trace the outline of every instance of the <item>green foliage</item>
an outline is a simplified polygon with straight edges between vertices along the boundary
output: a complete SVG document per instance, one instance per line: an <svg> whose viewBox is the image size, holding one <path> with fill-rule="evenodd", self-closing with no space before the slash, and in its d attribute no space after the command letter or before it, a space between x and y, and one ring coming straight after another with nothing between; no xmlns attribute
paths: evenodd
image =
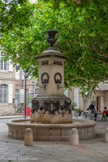
<svg viewBox="0 0 108 162"><path fill-rule="evenodd" d="M55 45L55 47L66 55L69 59L65 63L65 86L68 87L73 86L71 85L81 86L84 92L89 91L91 86L97 86L98 82L108 78L108 46L107 48L108 40L107 25L108 19L108 4L106 0L103 1L99 0L84 0L78 5L71 0L56 0L56 4L54 0L42 0L35 4L31 4L27 1L21 1L14 3L16 4L11 3L9 12L6 7L0 0L1 5L0 9L3 13L0 15L0 19L2 23L1 29L2 35L0 42L2 46L2 50L6 51L6 59L11 59L14 63L18 62L23 69L26 67L33 76L38 76L38 68L36 60L35 62L35 57L44 50L48 47L45 37L44 31L48 29L55 29L59 31L57 38L58 39ZM3 18L5 14L5 19Z"/></svg>
<svg viewBox="0 0 108 162"><path fill-rule="evenodd" d="M72 111L76 111L79 110L75 108L77 104L73 102L71 105L71 109Z"/></svg>
<svg viewBox="0 0 108 162"><path fill-rule="evenodd" d="M8 34L8 30L13 30L14 28L15 27L19 27L17 28L23 29L24 26L29 26L29 16L33 14L34 6L29 3L29 1L25 0L11 0L10 3L5 3L1 0L0 1L0 24L1 22L0 29L0 33L6 32L4 33Z"/></svg>

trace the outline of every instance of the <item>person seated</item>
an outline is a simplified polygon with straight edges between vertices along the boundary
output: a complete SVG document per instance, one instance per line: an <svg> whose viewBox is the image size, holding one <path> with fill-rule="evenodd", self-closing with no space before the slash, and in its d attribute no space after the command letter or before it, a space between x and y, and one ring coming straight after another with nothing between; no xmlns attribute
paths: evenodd
<svg viewBox="0 0 108 162"><path fill-rule="evenodd" d="M81 116L82 110L80 109L78 110L79 116Z"/></svg>
<svg viewBox="0 0 108 162"><path fill-rule="evenodd" d="M106 107L104 107L104 109L102 113L102 120L107 118L105 117L108 117L108 111Z"/></svg>

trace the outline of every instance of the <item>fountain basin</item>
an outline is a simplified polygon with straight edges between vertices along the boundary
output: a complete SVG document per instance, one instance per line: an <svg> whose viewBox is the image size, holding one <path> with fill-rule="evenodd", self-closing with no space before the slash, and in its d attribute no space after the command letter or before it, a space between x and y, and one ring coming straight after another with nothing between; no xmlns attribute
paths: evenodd
<svg viewBox="0 0 108 162"><path fill-rule="evenodd" d="M95 127L96 123L95 121L87 120L79 120L73 119L73 122L68 124L67 123L63 124L46 124L34 123L30 123L30 120L12 120L12 121L7 123L8 127L8 137L19 140L24 140L25 129L27 128L31 128L33 132L33 140L36 141L69 141L70 139L70 133L72 128L77 128L78 130L79 135L79 139L90 139L95 137Z"/></svg>

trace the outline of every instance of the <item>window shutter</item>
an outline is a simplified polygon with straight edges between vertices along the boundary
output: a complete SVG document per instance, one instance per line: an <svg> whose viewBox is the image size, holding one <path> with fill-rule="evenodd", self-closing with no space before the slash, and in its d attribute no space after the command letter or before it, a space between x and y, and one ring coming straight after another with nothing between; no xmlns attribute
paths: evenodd
<svg viewBox="0 0 108 162"><path fill-rule="evenodd" d="M22 70L22 80L24 80L24 74Z"/></svg>
<svg viewBox="0 0 108 162"><path fill-rule="evenodd" d="M13 93L13 85L11 84L9 84L9 89L8 93L9 91L8 96L8 103L12 103Z"/></svg>
<svg viewBox="0 0 108 162"><path fill-rule="evenodd" d="M16 71L16 68L15 71L15 79L18 80L20 79L20 70Z"/></svg>
<svg viewBox="0 0 108 162"><path fill-rule="evenodd" d="M24 103L24 89L20 89L20 103Z"/></svg>
<svg viewBox="0 0 108 162"><path fill-rule="evenodd" d="M74 103L76 103L76 108L79 108L79 90L80 89L76 88L74 90Z"/></svg>
<svg viewBox="0 0 108 162"><path fill-rule="evenodd" d="M11 60L9 60L9 71L13 71L13 63L12 65Z"/></svg>

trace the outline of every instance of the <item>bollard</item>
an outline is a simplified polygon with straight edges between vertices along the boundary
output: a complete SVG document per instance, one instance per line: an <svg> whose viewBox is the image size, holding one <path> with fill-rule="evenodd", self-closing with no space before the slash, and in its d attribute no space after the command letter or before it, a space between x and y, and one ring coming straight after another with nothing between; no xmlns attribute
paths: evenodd
<svg viewBox="0 0 108 162"><path fill-rule="evenodd" d="M31 128L27 128L25 131L24 144L26 146L32 146L33 144L33 133Z"/></svg>
<svg viewBox="0 0 108 162"><path fill-rule="evenodd" d="M78 130L75 128L74 127L71 131L70 138L70 144L73 145L77 145L75 146L79 145L79 141Z"/></svg>
<svg viewBox="0 0 108 162"><path fill-rule="evenodd" d="M108 142L108 128L107 126L105 133L105 142Z"/></svg>

